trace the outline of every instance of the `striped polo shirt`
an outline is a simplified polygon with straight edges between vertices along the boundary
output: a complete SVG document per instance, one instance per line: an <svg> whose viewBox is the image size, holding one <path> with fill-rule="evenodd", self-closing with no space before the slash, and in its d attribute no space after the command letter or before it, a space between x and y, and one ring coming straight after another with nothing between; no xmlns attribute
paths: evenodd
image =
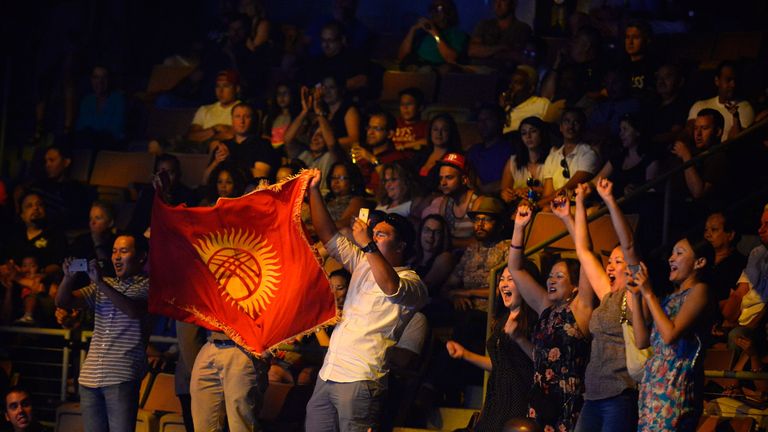
<svg viewBox="0 0 768 432"><path fill-rule="evenodd" d="M149 335L149 315L136 319L130 318L115 306L112 301L92 283L80 291L87 303L95 311L95 320L94 331L89 350L80 374L79 383L85 387L96 388L118 384L128 381L142 379L146 371L146 355L145 351ZM138 275L124 279L105 277L105 282L130 299L146 300L148 296L149 280L146 275Z"/></svg>

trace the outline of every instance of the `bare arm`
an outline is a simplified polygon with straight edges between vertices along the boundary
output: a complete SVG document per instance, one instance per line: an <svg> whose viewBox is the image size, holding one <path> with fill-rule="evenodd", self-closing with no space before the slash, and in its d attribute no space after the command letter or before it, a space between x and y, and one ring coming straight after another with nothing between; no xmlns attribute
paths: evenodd
<svg viewBox="0 0 768 432"><path fill-rule="evenodd" d="M711 187L711 184L704 182L695 166L693 164L684 170L684 174L686 185L692 197L696 199L703 197ZM681 141L677 141L673 146L672 153L679 157L684 163L690 161L692 157L692 155L686 144Z"/></svg>
<svg viewBox="0 0 768 432"><path fill-rule="evenodd" d="M189 130L187 134L187 140L195 142L203 142L213 138L215 136L216 132L213 127L209 128L203 128L201 125L191 124Z"/></svg>
<svg viewBox="0 0 768 432"><path fill-rule="evenodd" d="M320 192L321 172L317 169L312 169L312 178L310 181L309 193L310 199L310 211L312 222L319 240L324 244L330 241L331 239L338 231L326 207Z"/></svg>
<svg viewBox="0 0 768 432"><path fill-rule="evenodd" d="M526 205L519 205L515 220L515 225L510 247L508 264L510 273L520 293L525 300L539 315L551 304L546 295L546 290L526 271L522 267L523 258L522 258L524 243L524 228L530 222L532 210Z"/></svg>
<svg viewBox="0 0 768 432"><path fill-rule="evenodd" d="M353 146L359 143L360 137L360 115L358 111L355 107L350 107L344 115L344 122L348 135L344 137L340 137L335 141L348 151Z"/></svg>
<svg viewBox="0 0 768 432"><path fill-rule="evenodd" d="M74 258L70 257L65 259L62 265L64 276L56 292L55 301L56 306L60 308L71 309L83 309L87 307L86 302L79 291L80 290L73 292L72 289L74 281L75 273L69 271L69 267L73 259Z"/></svg>
<svg viewBox="0 0 768 432"><path fill-rule="evenodd" d="M731 290L728 298L722 309L723 316L726 321L737 322L741 312L741 305L743 297L749 292L749 284L742 282L735 287L736 288Z"/></svg>
<svg viewBox="0 0 768 432"><path fill-rule="evenodd" d="M380 251L376 250L365 254L371 269L372 274L376 283L379 287L386 295L391 296L397 294L400 286L400 278L397 272ZM368 233L368 223L356 218L355 219L352 228L353 236L358 246L363 247L370 243L372 240ZM374 236L385 236L385 234L378 232L374 232Z"/></svg>
<svg viewBox="0 0 768 432"><path fill-rule="evenodd" d="M131 319L136 319L145 316L147 312L147 300L141 299L133 299L124 295L105 282L101 273L101 268L95 259L88 262L88 275L92 282L96 284L97 289L104 293L114 305Z"/></svg>
<svg viewBox="0 0 768 432"><path fill-rule="evenodd" d="M464 360L475 366L487 371L492 371L492 364L491 359L487 356L480 355L466 349L460 344L450 339L446 344L446 349L452 358Z"/></svg>
<svg viewBox="0 0 768 432"><path fill-rule="evenodd" d="M413 48L413 42L416 31L421 28L423 18L411 27L403 40L400 45L398 51L398 62L402 62L411 52Z"/></svg>
<svg viewBox="0 0 768 432"><path fill-rule="evenodd" d="M634 241L633 232L627 219L623 212L619 207L612 192L612 183L605 178L599 178L597 182L597 190L599 194L603 199L609 211L612 223L616 231L624 256L625 262L630 265L635 265L639 264L640 260L634 246Z"/></svg>

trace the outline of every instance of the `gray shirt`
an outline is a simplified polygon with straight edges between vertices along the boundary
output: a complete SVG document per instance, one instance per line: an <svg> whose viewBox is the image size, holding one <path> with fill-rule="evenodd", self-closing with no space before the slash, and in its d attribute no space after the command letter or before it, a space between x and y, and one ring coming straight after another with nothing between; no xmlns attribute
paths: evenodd
<svg viewBox="0 0 768 432"><path fill-rule="evenodd" d="M585 390L584 399L589 400L598 400L617 396L625 390L635 388L635 382L627 373L625 349L622 328L620 323L622 299L624 295L623 289L616 292L610 292L603 298L599 306L593 311L589 326L592 337L590 359L585 372Z"/></svg>

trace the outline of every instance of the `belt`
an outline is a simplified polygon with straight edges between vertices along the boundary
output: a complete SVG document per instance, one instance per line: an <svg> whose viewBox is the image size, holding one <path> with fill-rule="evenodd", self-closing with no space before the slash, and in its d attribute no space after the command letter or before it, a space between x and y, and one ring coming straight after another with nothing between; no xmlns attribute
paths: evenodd
<svg viewBox="0 0 768 432"><path fill-rule="evenodd" d="M232 347L236 346L236 343L232 340L211 339L209 339L209 342L213 343L215 347L221 348L228 347Z"/></svg>

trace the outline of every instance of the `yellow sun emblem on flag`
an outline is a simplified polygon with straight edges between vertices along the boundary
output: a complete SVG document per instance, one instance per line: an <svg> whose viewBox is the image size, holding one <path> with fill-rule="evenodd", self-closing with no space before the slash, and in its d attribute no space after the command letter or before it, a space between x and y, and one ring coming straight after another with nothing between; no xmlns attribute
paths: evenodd
<svg viewBox="0 0 768 432"><path fill-rule="evenodd" d="M201 258L213 275L221 289L221 294L242 309L246 314L255 319L258 314L267 307L274 295L280 277L278 260L272 247L267 241L249 230L229 229L205 235L198 239L193 245Z"/></svg>

